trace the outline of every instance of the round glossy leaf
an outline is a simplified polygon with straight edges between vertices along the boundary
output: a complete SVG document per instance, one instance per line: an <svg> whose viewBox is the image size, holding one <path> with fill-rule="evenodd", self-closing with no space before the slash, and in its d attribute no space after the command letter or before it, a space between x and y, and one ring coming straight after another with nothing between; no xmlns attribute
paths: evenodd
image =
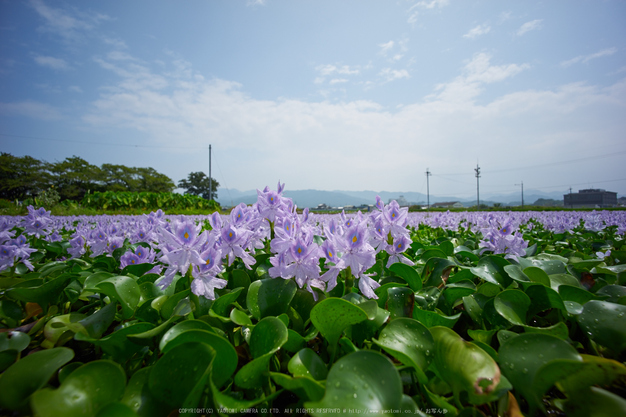
<svg viewBox="0 0 626 417"><path fill-rule="evenodd" d="M127 319L133 316L135 309L138 305L141 296L141 292L137 283L134 279L126 276L114 276L100 281L94 288L85 288L86 290L103 293L107 295L111 298L119 301L122 307L122 311L125 319Z"/></svg>
<svg viewBox="0 0 626 417"><path fill-rule="evenodd" d="M132 357L137 352L142 349L142 346L128 340L128 335L139 334L153 329L155 327L152 323L139 322L118 330L103 338L95 340L82 337L80 333L75 336L76 340L81 340L88 341L101 348L103 352L111 356L113 360L119 363L123 363Z"/></svg>
<svg viewBox="0 0 626 417"><path fill-rule="evenodd" d="M523 273L522 269L518 266L520 265L507 265L503 267L505 271L513 280L520 282L530 282L530 280L528 276Z"/></svg>
<svg viewBox="0 0 626 417"><path fill-rule="evenodd" d="M409 286L413 291L417 291L422 288L422 281L418 273L415 269L408 265L401 263L393 263L388 269L407 282Z"/></svg>
<svg viewBox="0 0 626 417"><path fill-rule="evenodd" d="M470 268L473 274L486 281L504 288L506 288L511 284L512 280L506 272L504 268L511 263L505 259L497 256L483 256L478 263L477 267Z"/></svg>
<svg viewBox="0 0 626 417"><path fill-rule="evenodd" d="M184 406L194 407L198 404L190 404L198 392L204 388L211 370L211 365L215 357L215 350L206 344L199 342L187 342L182 344L175 346L163 355L152 368L149 378L149 389L153 396L166 402L172 409Z"/></svg>
<svg viewBox="0 0 626 417"><path fill-rule="evenodd" d="M422 273L422 279L425 287L438 286L446 280L450 273L453 267L458 266L455 262L451 261L445 257L435 257L428 259Z"/></svg>
<svg viewBox="0 0 626 417"><path fill-rule="evenodd" d="M253 358L258 358L263 355L275 352L288 341L288 333L287 328L283 322L277 318L273 317L266 317L257 323L252 332L250 338L250 350Z"/></svg>
<svg viewBox="0 0 626 417"><path fill-rule="evenodd" d="M428 382L425 372L429 365L433 361L435 345L434 340L429 330L424 326L415 320L408 318L399 318L392 321L382 330L378 339L372 339L372 341L382 348L388 353L401 362L406 365L414 368L419 381L424 384Z"/></svg>
<svg viewBox="0 0 626 417"><path fill-rule="evenodd" d="M203 330L207 331L212 332L211 326L205 322L201 320L197 320L186 320L179 323L175 325L166 332L162 337L159 344L159 349L163 351L168 342L175 338L181 333L185 331L194 329Z"/></svg>
<svg viewBox="0 0 626 417"><path fill-rule="evenodd" d="M255 280L249 287L246 301L248 308L254 317L258 320L267 316L277 316L287 312L289 305L295 294L297 289L296 283L290 279L286 280L280 278L272 279Z"/></svg>
<svg viewBox="0 0 626 417"><path fill-rule="evenodd" d="M12 298L25 302L33 302L39 304L44 310L46 313L48 305L54 303L72 279L76 278L76 275L65 273L41 285L27 288L19 288L14 287L6 290L6 295Z"/></svg>
<svg viewBox="0 0 626 417"><path fill-rule="evenodd" d="M305 376L310 377L316 380L325 380L327 377L327 371L325 363L322 360L312 349L304 348L296 353L290 360L288 364L288 371L295 377Z"/></svg>
<svg viewBox="0 0 626 417"><path fill-rule="evenodd" d="M164 346L162 352L165 354L177 346L191 342L201 342L211 347L214 351L216 359L213 365L213 381L219 388L227 381L237 368L237 363L238 359L236 350L230 342L222 337L206 330L196 329L191 329L179 333Z"/></svg>
<svg viewBox="0 0 626 417"><path fill-rule="evenodd" d="M528 267L523 270L524 274L528 277L531 282L539 283L545 286L550 287L551 283L547 273L542 269L538 267L532 266L533 267Z"/></svg>
<svg viewBox="0 0 626 417"><path fill-rule="evenodd" d="M236 308L235 308L231 310L230 315L230 320L234 323L240 326L250 326L253 324L249 316L244 312Z"/></svg>
<svg viewBox="0 0 626 417"><path fill-rule="evenodd" d="M576 316L579 324L592 340L619 353L626 349L626 306L618 304L602 301L593 300L586 303L581 314Z"/></svg>
<svg viewBox="0 0 626 417"><path fill-rule="evenodd" d="M371 413L380 416L398 416L392 411L400 409L403 402L402 383L399 374L390 360L378 352L367 350L363 350L346 355L337 361L331 368L326 381L326 391L322 401L305 403L305 407L313 409L312 415L325 416L323 408L357 410L343 415L367 415Z"/></svg>
<svg viewBox="0 0 626 417"><path fill-rule="evenodd" d="M44 417L61 415L70 417L93 416L103 407L107 404L120 399L124 391L126 383L125 373L119 365L111 361L97 360L86 364L77 369L66 378L58 389L45 388L34 393L31 400L31 405L36 415Z"/></svg>
<svg viewBox="0 0 626 417"><path fill-rule="evenodd" d="M557 308L567 312L566 307L560 295L552 288L539 284L534 284L527 287L525 291L526 295L532 300L532 302L529 308L528 317L532 317L538 313L544 311L554 308Z"/></svg>
<svg viewBox="0 0 626 417"><path fill-rule="evenodd" d="M229 313L228 308L231 304L235 302L244 289L240 287L218 297L213 303L211 308L216 314L221 316L225 316Z"/></svg>
<svg viewBox="0 0 626 417"><path fill-rule="evenodd" d="M442 326L452 328L460 318L462 313L458 313L452 316L446 316L437 312L433 311L423 310L419 308L413 308L413 318L420 322L428 328L438 326Z"/></svg>
<svg viewBox="0 0 626 417"><path fill-rule="evenodd" d="M490 393L494 391L500 382L501 376L500 369L492 357L477 345L465 341L454 331L445 327L435 327L430 329L435 343L435 354L434 361L441 376L452 388L456 398L463 391L469 392L472 402L482 403L481 397L488 397Z"/></svg>
<svg viewBox="0 0 626 417"><path fill-rule="evenodd" d="M575 395L577 391L580 391L594 385L598 385L607 386L617 379L626 376L626 366L617 361L597 356L582 354L583 361L580 367L558 383L559 388L565 393L570 396Z"/></svg>
<svg viewBox="0 0 626 417"><path fill-rule="evenodd" d="M564 301L573 301L579 304L584 305L589 301L599 299L596 295L585 289L568 285L560 285L559 288L559 293Z"/></svg>
<svg viewBox="0 0 626 417"><path fill-rule="evenodd" d="M530 299L523 291L511 289L500 292L494 299L494 306L497 312L504 318L513 324L520 325L526 325L526 314L531 303Z"/></svg>
<svg viewBox="0 0 626 417"><path fill-rule="evenodd" d="M24 350L29 344L31 339L27 334L22 332L16 331L11 331L7 332L0 333L0 352L7 350L14 350L20 352Z"/></svg>
<svg viewBox="0 0 626 417"><path fill-rule="evenodd" d="M596 294L600 296L606 296L610 297L604 301L615 303L619 303L620 299L623 299L623 297L626 297L626 287L619 285L608 285L598 290Z"/></svg>
<svg viewBox="0 0 626 417"><path fill-rule="evenodd" d="M33 353L21 359L6 370L0 377L0 407L14 410L20 408L25 405L30 395L45 385L54 373L74 357L74 351L68 348L60 347L47 350L44 350Z"/></svg>
<svg viewBox="0 0 626 417"><path fill-rule="evenodd" d="M301 400L310 401L318 401L322 399L325 391L323 384L308 377L292 377L288 375L280 373L271 372L270 375L273 381L280 386L296 394Z"/></svg>
<svg viewBox="0 0 626 417"><path fill-rule="evenodd" d="M412 313L414 305L414 293L412 289L404 287L394 287L388 289L388 295L386 308L390 313L392 320L401 317L412 317Z"/></svg>
<svg viewBox="0 0 626 417"><path fill-rule="evenodd" d="M145 367L134 373L127 385L123 396L121 402L125 404L133 410L139 417L166 417L169 413L168 407L159 399L153 396L149 389L149 378L152 367Z"/></svg>
<svg viewBox="0 0 626 417"><path fill-rule="evenodd" d="M137 414L127 405L122 403L116 402L111 402L102 408L98 413L96 417L137 417Z"/></svg>
<svg viewBox="0 0 626 417"><path fill-rule="evenodd" d="M502 367L502 372L513 385L527 400L532 407L538 407L543 410L541 399L546 389L565 376L560 372L573 362L582 362L582 358L571 345L562 340L550 335L531 333L527 333L511 338L502 344L499 350L500 363ZM564 360L568 362L560 366L548 366L551 362ZM542 380L541 386L535 386L536 381Z"/></svg>
<svg viewBox="0 0 626 417"><path fill-rule="evenodd" d="M618 395L597 387L590 387L589 389L577 393L577 395L571 397L565 404L564 411L571 417L608 417L626 415L626 400Z"/></svg>
<svg viewBox="0 0 626 417"><path fill-rule="evenodd" d="M334 346L340 337L344 329L350 325L356 324L368 319L368 317L365 311L351 302L338 298L327 298L314 306L310 313L311 321L315 327L328 341L329 345Z"/></svg>

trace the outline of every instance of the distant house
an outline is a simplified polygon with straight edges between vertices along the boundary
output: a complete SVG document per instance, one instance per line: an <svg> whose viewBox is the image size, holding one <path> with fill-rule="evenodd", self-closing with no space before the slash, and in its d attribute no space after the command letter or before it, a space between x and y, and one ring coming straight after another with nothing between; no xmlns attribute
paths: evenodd
<svg viewBox="0 0 626 417"><path fill-rule="evenodd" d="M430 206L433 208L462 208L464 207L460 202L456 201L454 202L443 202L435 203Z"/></svg>
<svg viewBox="0 0 626 417"><path fill-rule="evenodd" d="M617 200L617 193L604 190L605 189L583 189L576 193L564 194L564 207L577 208L596 208L615 207L618 205Z"/></svg>
<svg viewBox="0 0 626 417"><path fill-rule="evenodd" d="M397 202L400 207L407 207L413 205L414 205L414 203L408 202L404 196L402 195L401 194L398 198L394 199L389 199L388 202L389 203L394 200Z"/></svg>

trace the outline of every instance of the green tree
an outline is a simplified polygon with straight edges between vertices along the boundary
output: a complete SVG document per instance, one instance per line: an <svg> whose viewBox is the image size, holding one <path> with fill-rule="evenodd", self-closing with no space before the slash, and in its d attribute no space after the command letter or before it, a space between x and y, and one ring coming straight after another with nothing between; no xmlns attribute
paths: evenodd
<svg viewBox="0 0 626 417"><path fill-rule="evenodd" d="M104 188L100 181L102 177L102 172L100 168L90 164L78 156L69 157L62 161L51 164L50 170L53 175L55 187L60 196L63 200L67 199L76 201L81 200L88 191L94 192L103 190Z"/></svg>
<svg viewBox="0 0 626 417"><path fill-rule="evenodd" d="M169 193L173 191L176 187L175 183L167 176L158 172L152 168L135 168L137 172L136 173L140 189L137 191L158 192L164 192Z"/></svg>
<svg viewBox="0 0 626 417"><path fill-rule="evenodd" d="M209 179L203 172L193 172L189 174L187 179L180 180L178 183L178 187L186 190L184 194L189 194L199 196L209 200L217 200L217 188L219 187L219 183L213 178ZM209 186L212 184L212 187Z"/></svg>
<svg viewBox="0 0 626 417"><path fill-rule="evenodd" d="M0 198L12 200L17 199L21 200L34 197L44 190L48 189L50 185L51 177L48 164L29 156L17 157L3 152L0 156Z"/></svg>

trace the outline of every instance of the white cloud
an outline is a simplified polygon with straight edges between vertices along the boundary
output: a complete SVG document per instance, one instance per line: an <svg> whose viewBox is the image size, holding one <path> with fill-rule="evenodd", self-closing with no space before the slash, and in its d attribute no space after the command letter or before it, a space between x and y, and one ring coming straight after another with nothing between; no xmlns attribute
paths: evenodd
<svg viewBox="0 0 626 417"><path fill-rule="evenodd" d="M383 68L379 74L381 76L388 82L404 78L410 78L410 76L409 72L405 69L397 70L390 68Z"/></svg>
<svg viewBox="0 0 626 417"><path fill-rule="evenodd" d="M43 0L30 0L30 4L44 21L44 25L39 28L40 30L53 33L59 35L67 41L74 42L79 41L84 33L91 30L101 22L106 20L110 20L109 16L99 13L89 13L79 12L75 10L70 11L48 6Z"/></svg>
<svg viewBox="0 0 626 417"><path fill-rule="evenodd" d="M361 71L360 66L353 67L346 65L341 65L341 66L330 64L323 65L318 65L315 69L320 75L314 79L314 84L322 84L326 81L325 77L333 75L353 76L360 74ZM339 79L332 79L330 84L335 84L339 82L347 82L348 80L344 78Z"/></svg>
<svg viewBox="0 0 626 417"><path fill-rule="evenodd" d="M530 31L537 30L541 28L541 24L543 20L544 19L537 19L525 23L521 26L517 32L517 36L521 36Z"/></svg>
<svg viewBox="0 0 626 417"><path fill-rule="evenodd" d="M470 31L462 36L470 39L474 39L479 36L485 34L489 33L491 29L490 26L486 25L478 25L469 30Z"/></svg>
<svg viewBox="0 0 626 417"><path fill-rule="evenodd" d="M561 62L561 66L567 67L572 65L576 63L586 63L594 59L615 54L617 52L617 48L613 47L611 48L607 48L595 53L587 55L581 55L569 60Z"/></svg>
<svg viewBox="0 0 626 417"><path fill-rule="evenodd" d="M79 93L83 93L83 89L78 86L72 86L68 87L68 90L72 92Z"/></svg>
<svg viewBox="0 0 626 417"><path fill-rule="evenodd" d="M35 62L40 65L46 67L57 70L66 70L70 69L70 67L65 60L58 58L47 56L36 55L34 58Z"/></svg>
<svg viewBox="0 0 626 417"><path fill-rule="evenodd" d="M619 144L626 123L611 116L626 106L626 80L607 89L583 84L571 84L548 90L517 91L480 104L475 100L484 85L508 79L529 67L524 64L493 65L488 54L477 54L465 64L460 74L443 85L428 99L416 98L415 102L390 110L372 101L320 102L287 99L261 100L248 95L241 84L219 79L206 80L196 78L194 71L178 80L167 68L175 66L171 63L157 73L147 66L140 77L135 76L133 62L117 61L103 66L121 77L119 82L105 89L83 117L85 123L101 131L118 128L140 133L155 145L176 145L181 148L168 150L165 174L173 178L185 178L190 171L205 169L207 154L200 152L190 152L186 147L206 147L212 143L214 162L218 162L229 187L243 189L275 184L279 178L287 183L288 189L361 189L365 183L371 189L414 190L417 177L427 165L436 173L468 171L469 193L476 191L472 174L478 156L485 174L481 180L481 192L489 189L489 181L519 182L519 177L490 176L486 173L491 169L523 164L524 160L532 160L534 164L548 163L565 150L585 154L589 152L589 137L597 138L593 146ZM525 184L545 183L545 172L529 173L523 177ZM582 182L577 178L554 178L553 183ZM162 80L169 88L162 88L140 80ZM602 168L591 167L583 175L602 173ZM403 74L388 68L389 76ZM328 73L338 74L337 66Z"/></svg>
<svg viewBox="0 0 626 417"><path fill-rule="evenodd" d="M348 82L348 79L331 79L329 82L329 84L334 85L332 84L337 84L344 83Z"/></svg>
<svg viewBox="0 0 626 417"><path fill-rule="evenodd" d="M381 49L380 53L384 55L386 55L388 51L389 51L393 48L394 44L394 42L395 41L391 40L389 42L381 44L379 44L379 46Z"/></svg>
<svg viewBox="0 0 626 417"><path fill-rule="evenodd" d="M35 119L48 121L61 119L62 115L60 111L54 107L45 103L33 101L21 101L23 102L4 103L0 103L0 113L19 115Z"/></svg>
<svg viewBox="0 0 626 417"><path fill-rule="evenodd" d="M417 22L417 18L419 14L419 9L426 10L431 10L437 8L443 8L449 4L449 0L420 0L411 6L408 11L409 16L408 23L413 24Z"/></svg>

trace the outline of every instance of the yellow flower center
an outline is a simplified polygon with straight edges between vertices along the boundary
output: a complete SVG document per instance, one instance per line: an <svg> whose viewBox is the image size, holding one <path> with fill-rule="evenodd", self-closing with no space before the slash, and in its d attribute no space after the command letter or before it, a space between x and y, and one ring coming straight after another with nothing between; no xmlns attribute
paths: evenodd
<svg viewBox="0 0 626 417"><path fill-rule="evenodd" d="M357 241L357 236L355 236L357 235L353 236L352 241L354 243L358 242Z"/></svg>
<svg viewBox="0 0 626 417"><path fill-rule="evenodd" d="M233 238L231 237L233 236L232 232L229 232L229 237Z"/></svg>
<svg viewBox="0 0 626 417"><path fill-rule="evenodd" d="M188 232L185 232L184 237L185 239L189 239L189 235Z"/></svg>
<svg viewBox="0 0 626 417"><path fill-rule="evenodd" d="M302 253L302 248L300 247L299 246L297 250L298 254Z"/></svg>

